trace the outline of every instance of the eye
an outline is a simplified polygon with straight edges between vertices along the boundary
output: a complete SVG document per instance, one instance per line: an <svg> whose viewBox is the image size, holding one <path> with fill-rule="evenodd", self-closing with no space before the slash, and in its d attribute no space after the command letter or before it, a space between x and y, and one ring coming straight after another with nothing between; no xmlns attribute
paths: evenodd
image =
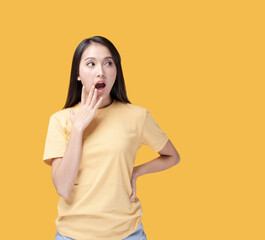
<svg viewBox="0 0 265 240"><path fill-rule="evenodd" d="M95 64L92 62L87 63L88 66L92 66ZM91 65L92 63L93 65Z"/></svg>
<svg viewBox="0 0 265 240"><path fill-rule="evenodd" d="M113 63L110 61L105 63L108 65L111 66Z"/></svg>

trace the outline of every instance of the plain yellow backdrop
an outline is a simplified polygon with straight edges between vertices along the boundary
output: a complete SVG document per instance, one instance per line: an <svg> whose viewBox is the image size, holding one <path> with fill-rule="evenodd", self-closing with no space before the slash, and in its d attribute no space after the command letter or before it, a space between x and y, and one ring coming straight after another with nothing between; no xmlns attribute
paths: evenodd
<svg viewBox="0 0 265 240"><path fill-rule="evenodd" d="M264 226L264 162L265 158L264 149L264 102L264 55L264 1L196 1L192 0L184 1L165 0L161 1L27 1L2 2L0 11L1 29L1 213L1 239L54 239L56 228L54 222L57 215L57 203L59 198L51 181L51 168L42 162L45 141L50 115L63 107L67 95L72 57L76 47L85 38L97 35L104 36L111 40L120 52L128 96L132 103L147 108L174 144L182 159L179 164L167 170L142 176L137 181L137 197L141 200L144 212L143 226L149 240L184 240L265 239ZM147 147L142 147L137 155L136 166L158 156Z"/></svg>

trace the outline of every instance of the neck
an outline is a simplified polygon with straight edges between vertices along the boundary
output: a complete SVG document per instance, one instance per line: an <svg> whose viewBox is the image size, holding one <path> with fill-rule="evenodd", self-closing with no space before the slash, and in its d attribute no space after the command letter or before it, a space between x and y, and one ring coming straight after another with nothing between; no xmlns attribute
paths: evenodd
<svg viewBox="0 0 265 240"><path fill-rule="evenodd" d="M100 106L99 105L99 109L104 108L108 106L112 103L114 99L113 99L109 96L104 99L103 100Z"/></svg>

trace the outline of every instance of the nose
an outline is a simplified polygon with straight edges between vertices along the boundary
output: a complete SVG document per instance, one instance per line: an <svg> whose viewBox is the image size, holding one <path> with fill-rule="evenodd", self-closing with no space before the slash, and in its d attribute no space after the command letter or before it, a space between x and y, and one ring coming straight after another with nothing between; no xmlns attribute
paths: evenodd
<svg viewBox="0 0 265 240"><path fill-rule="evenodd" d="M104 72L103 67L99 64L97 76L100 77L104 77L105 76Z"/></svg>

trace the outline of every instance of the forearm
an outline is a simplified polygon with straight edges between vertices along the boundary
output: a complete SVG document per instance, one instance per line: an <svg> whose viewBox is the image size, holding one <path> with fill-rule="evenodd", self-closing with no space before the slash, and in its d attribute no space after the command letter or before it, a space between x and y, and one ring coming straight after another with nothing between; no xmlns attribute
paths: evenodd
<svg viewBox="0 0 265 240"><path fill-rule="evenodd" d="M68 196L72 190L75 181L78 173L80 163L82 148L82 140L83 132L79 130L75 129L72 129L69 139L66 151L63 158L58 166L54 175L54 184L59 195L63 197L68 197Z"/></svg>
<svg viewBox="0 0 265 240"><path fill-rule="evenodd" d="M171 167L175 165L179 162L179 157L172 156L160 155L159 157L155 158L155 159L138 166L134 167L133 174L132 178L133 177L137 178L138 177L145 174L157 172L162 171Z"/></svg>

